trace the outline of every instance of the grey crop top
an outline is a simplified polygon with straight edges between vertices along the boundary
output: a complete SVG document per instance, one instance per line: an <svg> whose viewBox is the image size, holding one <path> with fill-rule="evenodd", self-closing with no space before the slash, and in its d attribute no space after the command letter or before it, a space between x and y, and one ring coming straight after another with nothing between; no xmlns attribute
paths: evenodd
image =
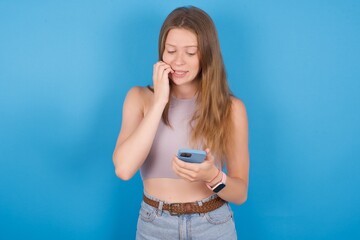
<svg viewBox="0 0 360 240"><path fill-rule="evenodd" d="M154 141L147 157L140 169L142 179L155 178L180 178L172 171L172 159L174 155L176 155L179 148L189 148L190 122L196 107L196 96L190 99L178 99L172 96L169 108L169 121L172 127L173 128L167 126L161 121L160 121Z"/></svg>

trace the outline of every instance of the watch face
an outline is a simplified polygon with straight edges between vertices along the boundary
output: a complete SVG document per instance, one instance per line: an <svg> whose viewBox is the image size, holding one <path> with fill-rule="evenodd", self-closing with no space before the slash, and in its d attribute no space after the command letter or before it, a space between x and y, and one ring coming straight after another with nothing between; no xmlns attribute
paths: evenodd
<svg viewBox="0 0 360 240"><path fill-rule="evenodd" d="M217 193L223 189L226 185L223 183L220 184L213 189L213 192Z"/></svg>

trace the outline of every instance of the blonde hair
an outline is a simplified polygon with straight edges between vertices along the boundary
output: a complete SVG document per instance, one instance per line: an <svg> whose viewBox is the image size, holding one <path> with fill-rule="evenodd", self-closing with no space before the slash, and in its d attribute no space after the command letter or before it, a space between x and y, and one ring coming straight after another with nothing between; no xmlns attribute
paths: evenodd
<svg viewBox="0 0 360 240"><path fill-rule="evenodd" d="M165 48L165 41L170 30L176 28L182 28L193 32L197 37L200 65L200 69L197 78L199 82L197 101L197 108L192 118L193 126L190 137L191 146L198 147L200 143L203 148L210 148L213 154L221 159L226 158L227 147L231 144L230 138L232 133L231 110L231 92L228 86L224 63L222 57L216 29L214 24L209 15L202 10L191 5L190 7L181 7L176 9L169 14L165 20L160 31L159 40L159 60L162 60L162 56ZM166 125L171 126L168 117L169 106L171 97L163 112L162 119Z"/></svg>

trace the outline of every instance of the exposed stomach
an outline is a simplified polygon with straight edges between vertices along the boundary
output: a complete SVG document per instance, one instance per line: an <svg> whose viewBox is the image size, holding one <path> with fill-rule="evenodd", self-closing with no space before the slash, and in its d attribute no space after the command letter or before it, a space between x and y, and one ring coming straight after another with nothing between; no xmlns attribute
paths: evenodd
<svg viewBox="0 0 360 240"><path fill-rule="evenodd" d="M210 196L214 194L212 191L207 188L204 182L189 182L185 180L181 179L161 178L151 178L143 180L144 190L146 193L156 198L169 203L192 202L201 200Z"/></svg>

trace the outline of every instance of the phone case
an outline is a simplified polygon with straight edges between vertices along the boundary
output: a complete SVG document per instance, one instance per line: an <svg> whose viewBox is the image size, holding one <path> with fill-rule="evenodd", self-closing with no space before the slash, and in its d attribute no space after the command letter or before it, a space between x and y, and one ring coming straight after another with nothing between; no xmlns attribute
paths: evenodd
<svg viewBox="0 0 360 240"><path fill-rule="evenodd" d="M180 149L179 148L177 157L182 160L186 162L193 163L202 163L204 160L206 156L206 152L202 150L184 149Z"/></svg>

